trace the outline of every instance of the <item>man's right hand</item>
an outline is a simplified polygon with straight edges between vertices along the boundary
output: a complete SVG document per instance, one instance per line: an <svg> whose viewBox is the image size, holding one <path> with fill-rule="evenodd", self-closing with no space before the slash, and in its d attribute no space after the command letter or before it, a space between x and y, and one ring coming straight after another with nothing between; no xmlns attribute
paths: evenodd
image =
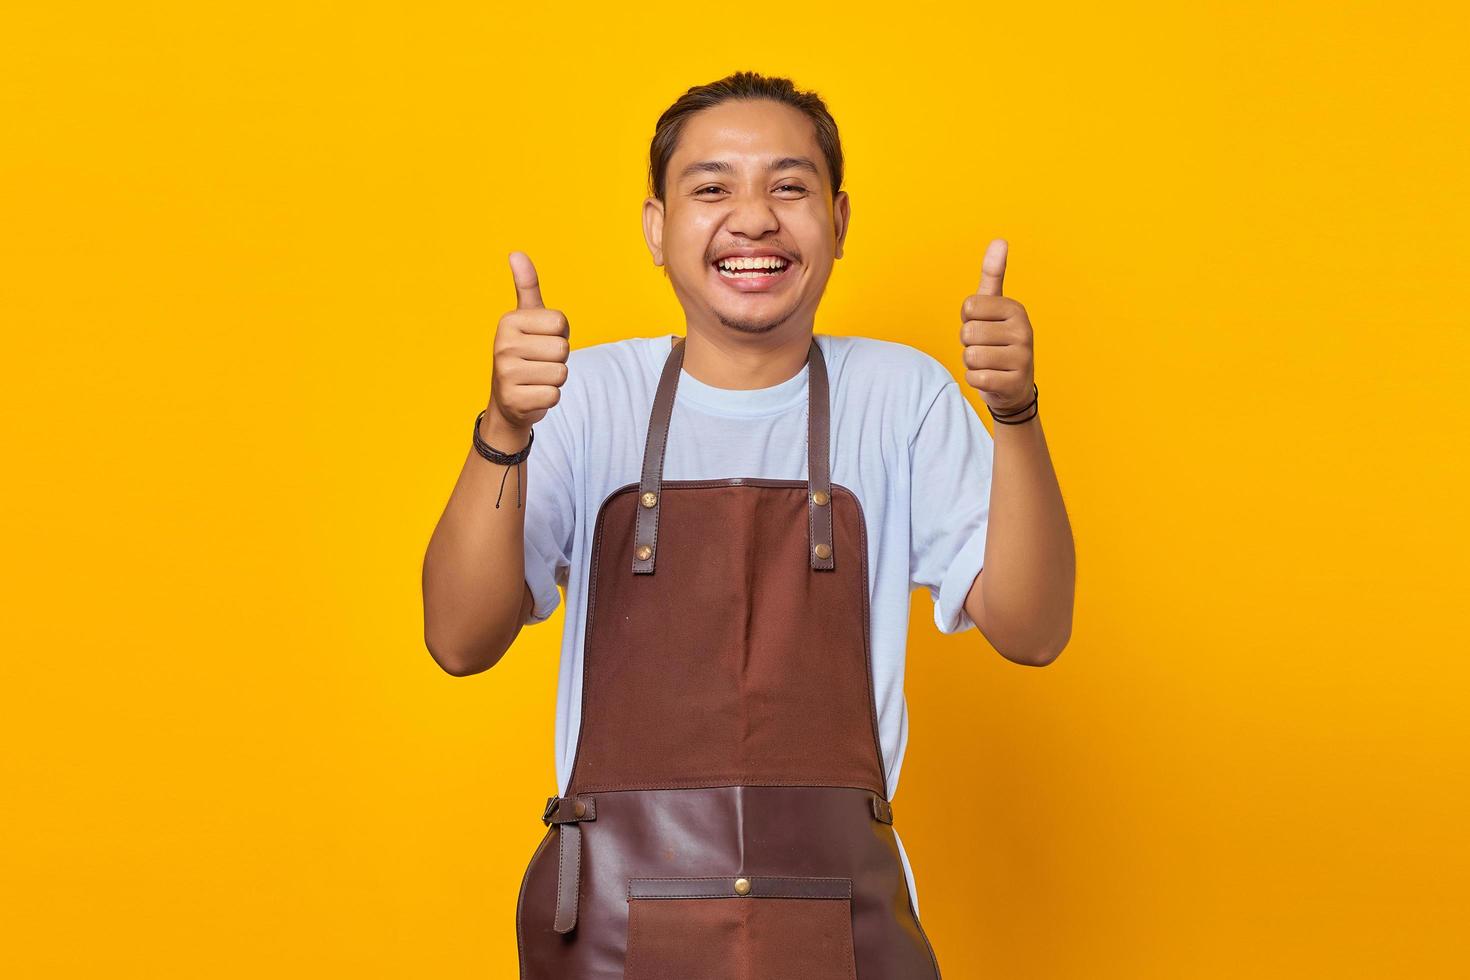
<svg viewBox="0 0 1470 980"><path fill-rule="evenodd" d="M485 427L507 434L524 435L559 401L560 389L568 377L569 321L559 310L544 308L536 270L527 254L517 251L510 254L509 259L517 295L517 307L500 318L493 343L493 371L490 406L484 421Z"/></svg>

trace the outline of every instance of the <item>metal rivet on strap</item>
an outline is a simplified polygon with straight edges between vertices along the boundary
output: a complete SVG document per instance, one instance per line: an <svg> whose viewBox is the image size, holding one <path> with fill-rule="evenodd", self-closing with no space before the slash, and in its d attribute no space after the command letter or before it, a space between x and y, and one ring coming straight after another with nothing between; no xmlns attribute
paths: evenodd
<svg viewBox="0 0 1470 980"><path fill-rule="evenodd" d="M579 818L585 816L587 809L585 801L577 800L574 804L573 811L575 816Z"/></svg>
<svg viewBox="0 0 1470 980"><path fill-rule="evenodd" d="M822 506L828 504L830 498L826 491L818 490L813 492L812 497L812 501L817 505Z"/></svg>
<svg viewBox="0 0 1470 980"><path fill-rule="evenodd" d="M647 545L642 545L636 551L636 555L639 560L647 561L651 557L653 552L651 547Z"/></svg>
<svg viewBox="0 0 1470 980"><path fill-rule="evenodd" d="M735 880L734 885L734 889L737 894L744 895L748 894L751 889L751 884L748 878L740 877Z"/></svg>
<svg viewBox="0 0 1470 980"><path fill-rule="evenodd" d="M657 502L657 496L653 491L649 491L642 494L641 499L642 506L646 508L652 508Z"/></svg>
<svg viewBox="0 0 1470 980"><path fill-rule="evenodd" d="M814 551L817 558L824 559L829 558L832 553L832 548L828 545L824 543L820 543L815 546Z"/></svg>

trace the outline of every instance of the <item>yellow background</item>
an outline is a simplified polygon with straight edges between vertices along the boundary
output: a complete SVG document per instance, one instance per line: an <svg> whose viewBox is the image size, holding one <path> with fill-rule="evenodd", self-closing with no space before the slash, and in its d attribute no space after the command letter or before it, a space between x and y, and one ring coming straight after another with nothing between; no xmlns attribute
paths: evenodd
<svg viewBox="0 0 1470 980"><path fill-rule="evenodd" d="M644 5L250 4L8 5L0 23L0 289L5 477L0 931L6 975L21 977L513 977L515 899L553 782L552 701L561 618L526 631L502 665L469 679L443 674L422 646L421 561L488 393L492 329L514 300L506 253L524 248L537 262L547 303L568 312L574 345L683 330L678 304L647 256L638 223L648 139L658 114L687 87L741 68L788 75L827 98L845 140L854 222L816 328L899 340L933 353L961 377L958 312L991 237L1010 240L1008 288L1034 322L1042 415L1078 542L1077 628L1062 658L1041 671L1008 663L973 633L939 636L927 592L915 593L908 689L913 735L894 809L916 871L922 917L947 978L1446 977L1467 975L1467 644L1464 640L1467 347L1467 18L1459 4Z"/></svg>

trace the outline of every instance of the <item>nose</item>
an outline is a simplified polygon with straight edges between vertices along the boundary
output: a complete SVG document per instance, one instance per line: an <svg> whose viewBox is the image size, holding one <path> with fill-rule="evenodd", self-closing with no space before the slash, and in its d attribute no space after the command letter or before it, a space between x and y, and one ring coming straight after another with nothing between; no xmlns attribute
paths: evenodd
<svg viewBox="0 0 1470 980"><path fill-rule="evenodd" d="M731 234L754 239L759 238L768 232L779 230L780 224L773 209L761 194L742 194L734 197L731 202L731 211L726 222L727 229Z"/></svg>

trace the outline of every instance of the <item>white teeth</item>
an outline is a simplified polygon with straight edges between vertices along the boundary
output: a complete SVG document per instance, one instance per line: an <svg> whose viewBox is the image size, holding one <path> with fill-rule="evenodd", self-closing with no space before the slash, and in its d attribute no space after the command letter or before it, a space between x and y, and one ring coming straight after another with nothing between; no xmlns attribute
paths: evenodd
<svg viewBox="0 0 1470 980"><path fill-rule="evenodd" d="M730 257L720 260L718 264L722 270L729 271L754 270L780 270L785 268L787 264L785 259L775 256L759 256L755 257Z"/></svg>

